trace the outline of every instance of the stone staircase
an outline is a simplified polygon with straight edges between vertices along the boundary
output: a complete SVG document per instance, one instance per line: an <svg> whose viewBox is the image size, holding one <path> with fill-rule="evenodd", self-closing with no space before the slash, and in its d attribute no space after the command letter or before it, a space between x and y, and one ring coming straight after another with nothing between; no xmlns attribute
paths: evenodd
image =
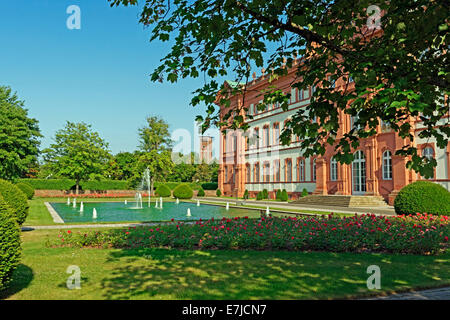
<svg viewBox="0 0 450 320"><path fill-rule="evenodd" d="M291 202L292 204L309 205L323 206L344 207L384 207L388 206L383 197L379 196L364 196L342 195L310 195Z"/></svg>

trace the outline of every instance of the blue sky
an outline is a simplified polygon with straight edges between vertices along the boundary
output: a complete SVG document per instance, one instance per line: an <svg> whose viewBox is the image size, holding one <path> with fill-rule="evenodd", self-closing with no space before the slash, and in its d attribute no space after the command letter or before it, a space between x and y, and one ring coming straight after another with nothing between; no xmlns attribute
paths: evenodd
<svg viewBox="0 0 450 320"><path fill-rule="evenodd" d="M190 106L191 92L201 85L201 80L190 79L182 80L176 84L151 82L149 76L164 55L168 53L170 48L166 43L149 42L150 31L138 23L139 7L110 7L107 0L16 0L12 1L0 0L0 38L2 42L0 53L0 85L9 85L24 100L30 116L38 120L43 136L41 148L47 147L52 141L55 131L62 128L67 120L75 122L83 121L92 125L109 144L113 153L135 150L138 144L137 129L145 124L146 115L157 115L162 117L170 124L171 130L182 128L192 131L195 116L203 113L203 108ZM81 10L81 30L69 30L66 26L66 21L70 15L65 12L69 5L78 5Z"/></svg>

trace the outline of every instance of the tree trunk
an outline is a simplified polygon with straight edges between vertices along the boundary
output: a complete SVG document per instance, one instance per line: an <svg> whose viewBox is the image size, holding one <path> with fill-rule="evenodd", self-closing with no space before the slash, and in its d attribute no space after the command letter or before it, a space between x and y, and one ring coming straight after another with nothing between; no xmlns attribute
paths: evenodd
<svg viewBox="0 0 450 320"><path fill-rule="evenodd" d="M79 195L79 187L80 181L78 178L76 181L76 195Z"/></svg>

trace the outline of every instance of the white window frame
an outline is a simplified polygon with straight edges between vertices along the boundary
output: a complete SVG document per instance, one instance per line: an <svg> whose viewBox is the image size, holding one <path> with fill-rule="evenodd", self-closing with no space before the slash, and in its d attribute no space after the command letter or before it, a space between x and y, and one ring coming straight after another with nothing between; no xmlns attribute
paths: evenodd
<svg viewBox="0 0 450 320"><path fill-rule="evenodd" d="M383 152L382 159L382 176L383 180L392 180L392 153L388 150L387 150Z"/></svg>

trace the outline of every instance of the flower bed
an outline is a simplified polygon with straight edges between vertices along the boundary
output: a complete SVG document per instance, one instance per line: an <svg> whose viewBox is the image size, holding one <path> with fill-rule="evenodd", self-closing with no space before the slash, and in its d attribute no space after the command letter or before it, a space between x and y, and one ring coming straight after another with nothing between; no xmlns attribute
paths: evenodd
<svg viewBox="0 0 450 320"><path fill-rule="evenodd" d="M291 217L276 218L272 217L262 217L258 219L239 218L216 220L198 221L194 223L184 223L173 221L168 224L157 227L137 227L85 233L68 231L60 233L57 240L50 242L50 246L81 246L127 248L152 247L168 247L188 249L256 249L314 250L338 252L379 252L421 254L436 254L447 247L450 227L450 217L425 215L386 217L371 215L364 215L349 217L337 217L332 215L320 217L297 218Z"/></svg>

